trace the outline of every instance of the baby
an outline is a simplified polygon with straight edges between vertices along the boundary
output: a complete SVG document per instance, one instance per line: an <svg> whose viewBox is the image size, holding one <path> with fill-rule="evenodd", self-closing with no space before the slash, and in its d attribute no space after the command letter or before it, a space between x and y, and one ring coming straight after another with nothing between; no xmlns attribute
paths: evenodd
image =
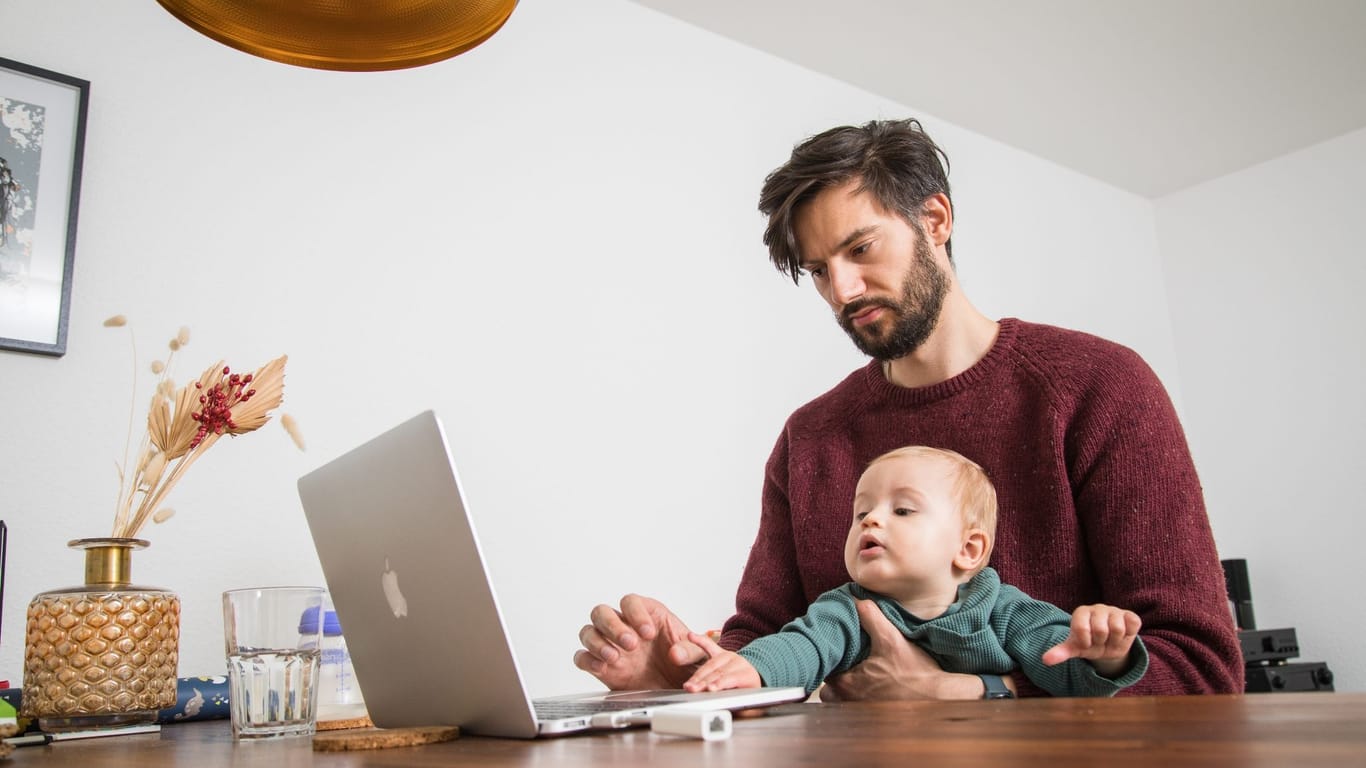
<svg viewBox="0 0 1366 768"><path fill-rule="evenodd" d="M1055 696L1109 696L1141 679L1149 660L1138 633L1141 619L1131 611L1100 604L1079 607L1071 614L1002 583L995 570L987 566L995 533L997 505L995 490L979 465L950 450L912 446L892 451L872 460L857 484L852 525L845 546L845 564L853 581L819 596L807 612L774 634L756 639L736 653L723 650L707 637L694 633L688 637L711 655L683 686L690 692L768 686L804 686L809 694L828 676L848 670L869 655L869 637L861 629L855 605L857 600L873 599L890 621L948 671L982 675L987 691L1001 687L992 677L1019 668L1032 682Z"/></svg>

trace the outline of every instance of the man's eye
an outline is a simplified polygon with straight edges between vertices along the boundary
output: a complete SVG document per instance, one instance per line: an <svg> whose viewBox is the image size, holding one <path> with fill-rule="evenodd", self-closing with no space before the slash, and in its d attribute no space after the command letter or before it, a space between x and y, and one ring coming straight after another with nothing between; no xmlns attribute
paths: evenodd
<svg viewBox="0 0 1366 768"><path fill-rule="evenodd" d="M870 243L860 243L852 248L850 252L855 257L863 255L870 249L871 245Z"/></svg>
<svg viewBox="0 0 1366 768"><path fill-rule="evenodd" d="M825 267L809 267L804 271L814 279L819 279L824 277L825 273Z"/></svg>

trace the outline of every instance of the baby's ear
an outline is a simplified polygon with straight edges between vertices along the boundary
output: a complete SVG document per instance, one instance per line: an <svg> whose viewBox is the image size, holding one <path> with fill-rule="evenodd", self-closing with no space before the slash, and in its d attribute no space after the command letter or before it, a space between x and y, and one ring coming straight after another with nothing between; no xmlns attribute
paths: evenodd
<svg viewBox="0 0 1366 768"><path fill-rule="evenodd" d="M960 550L953 561L954 566L966 572L974 572L986 564L989 551L989 540L985 531L979 528L973 528L965 531Z"/></svg>

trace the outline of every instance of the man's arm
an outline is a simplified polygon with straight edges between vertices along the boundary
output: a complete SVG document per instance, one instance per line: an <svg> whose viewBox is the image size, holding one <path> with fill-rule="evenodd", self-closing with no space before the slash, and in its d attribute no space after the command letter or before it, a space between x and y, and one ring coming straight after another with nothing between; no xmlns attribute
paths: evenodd
<svg viewBox="0 0 1366 768"><path fill-rule="evenodd" d="M1137 694L1226 693L1243 692L1243 666L1224 581L1195 468L1183 432L1169 397L1154 373L1137 355L1125 349L1079 398L1080 404L1065 442L1076 508L1104 602L1133 610L1142 618L1142 636L1151 660L1146 676L1124 693Z"/></svg>

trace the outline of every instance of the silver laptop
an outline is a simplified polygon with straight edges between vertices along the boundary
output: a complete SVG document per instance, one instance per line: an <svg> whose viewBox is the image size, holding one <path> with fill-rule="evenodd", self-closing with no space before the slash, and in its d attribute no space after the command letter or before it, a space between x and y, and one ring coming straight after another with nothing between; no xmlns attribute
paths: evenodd
<svg viewBox="0 0 1366 768"><path fill-rule="evenodd" d="M601 692L531 701L526 691L438 417L428 410L298 479L299 494L371 719L379 727L453 724L472 734L530 738L640 722L659 708L746 709L805 699L803 688L763 688L692 694L680 690Z"/></svg>

